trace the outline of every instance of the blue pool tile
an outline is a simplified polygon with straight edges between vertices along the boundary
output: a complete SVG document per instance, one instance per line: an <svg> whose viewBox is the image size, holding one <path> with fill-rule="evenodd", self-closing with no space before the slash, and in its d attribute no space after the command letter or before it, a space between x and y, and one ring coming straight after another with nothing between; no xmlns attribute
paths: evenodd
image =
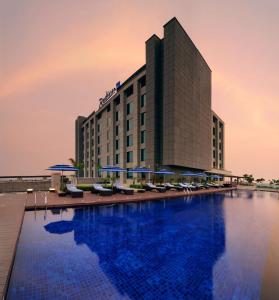
<svg viewBox="0 0 279 300"><path fill-rule="evenodd" d="M145 299L196 299L200 300L219 299L259 299L265 261L268 250L268 236L271 226L270 210L262 211L259 202L264 200L252 193L235 192L233 193L197 196L158 201L78 208L56 211L49 211L26 212L7 295L7 299ZM266 197L266 205L273 206L276 200Z"/></svg>

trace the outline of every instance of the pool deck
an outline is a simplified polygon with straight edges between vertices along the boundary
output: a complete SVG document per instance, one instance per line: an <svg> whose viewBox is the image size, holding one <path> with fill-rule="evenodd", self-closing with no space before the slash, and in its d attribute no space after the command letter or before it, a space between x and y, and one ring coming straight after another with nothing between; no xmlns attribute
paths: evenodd
<svg viewBox="0 0 279 300"><path fill-rule="evenodd" d="M133 195L113 194L115 195L105 197L96 195L86 191L83 198L59 197L56 193L42 192L34 192L33 194L21 193L14 193L0 194L0 300L4 299L6 292L11 272L16 250L17 243L20 233L25 210L43 209L63 207L73 207L93 205L99 205L119 203L158 200L167 198L168 199L184 196L188 196L231 191L237 189L234 187L232 188L223 188L194 191L189 193L184 192L170 191L163 193L152 192L138 193Z"/></svg>

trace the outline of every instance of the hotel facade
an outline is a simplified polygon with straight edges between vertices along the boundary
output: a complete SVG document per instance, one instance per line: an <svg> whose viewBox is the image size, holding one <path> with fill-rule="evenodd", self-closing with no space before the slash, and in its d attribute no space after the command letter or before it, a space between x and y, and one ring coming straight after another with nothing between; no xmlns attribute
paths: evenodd
<svg viewBox="0 0 279 300"><path fill-rule="evenodd" d="M146 42L146 63L121 84L117 83L115 88L106 93L105 97L100 99L100 104L98 110L94 111L87 117L79 116L75 121L76 153L76 162L84 164L84 169L79 175L85 177L100 177L99 170L100 166L112 165L130 169L136 167L147 167L155 170L166 168L179 172L188 171L206 171L217 173L224 170L224 144L225 124L211 108L211 70L202 56L177 19L174 18L164 25L164 35L162 39L153 34ZM137 175L130 173L121 173L120 177L123 181Z"/></svg>

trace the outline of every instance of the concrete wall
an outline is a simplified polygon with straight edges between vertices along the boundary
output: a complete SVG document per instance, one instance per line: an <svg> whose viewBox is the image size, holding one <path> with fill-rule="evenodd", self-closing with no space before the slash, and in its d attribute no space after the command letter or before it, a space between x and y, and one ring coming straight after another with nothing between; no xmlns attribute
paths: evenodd
<svg viewBox="0 0 279 300"><path fill-rule="evenodd" d="M225 125L221 118L214 112L212 110L212 167L218 169L225 169L225 144L224 140L225 136Z"/></svg>
<svg viewBox="0 0 279 300"><path fill-rule="evenodd" d="M187 34L174 17L164 27L164 35L163 40L154 35L146 41L146 64L129 77L106 103L86 119L80 119L83 123L81 129L75 135L83 133L83 158L85 165L84 177L98 177L97 169L99 160L102 166L116 164L115 159L116 153L121 157L118 166L125 168L132 168L136 166L145 166L154 169L167 166L174 169L183 171L187 168L205 170L211 170L213 163L213 148L212 144L213 136L212 132L213 128L211 105L211 71L206 62ZM222 149L216 154L222 158L216 166L224 168L224 148L222 144ZM128 148L126 144L127 135L133 134L133 145ZM133 119L133 129L128 133L126 126L127 119ZM145 126L140 126L140 116L141 112L146 112ZM142 130L146 130L146 139L145 144L140 143L140 134ZM126 112L127 103L133 103L133 112L128 116ZM140 107L140 97L146 93L146 104L144 108ZM133 151L133 163L127 163L127 151ZM140 150L145 148L146 156L145 162L140 160ZM146 75L146 86L140 87L139 80ZM133 85L133 94L129 96L124 92ZM119 150L115 150L115 142L118 138L119 142ZM119 111L119 121L115 121L115 112ZM127 174L120 174L121 180L125 181ZM116 128L119 124L119 135L116 137ZM101 150L100 156L96 153L99 146ZM224 130L222 130L222 141L224 145ZM97 132L97 124L102 128ZM120 101L116 106L116 101L119 97ZM100 144L96 142L100 135ZM80 158L80 151L77 156Z"/></svg>
<svg viewBox="0 0 279 300"><path fill-rule="evenodd" d="M35 189L33 190L35 191L46 191L50 188L51 184L51 180L35 180L37 181L31 180L13 180L11 181L1 181L0 184L0 193L13 192L24 192L29 188Z"/></svg>
<svg viewBox="0 0 279 300"><path fill-rule="evenodd" d="M140 143L140 135L142 130L145 130L146 125L141 126L140 121L141 112L144 114L146 107L140 107L140 97L146 93L146 86L141 86L140 81L145 75L145 66L136 71L127 82L123 84L116 94L102 107L97 111L92 113L82 124L83 134L83 143L84 147L83 156L84 166L84 177L98 177L98 166L116 165L116 154L119 154L119 160L118 166L124 168L133 168L137 166L144 166L145 162L140 162L140 149L146 146ZM133 162L127 163L127 151L133 151ZM132 134L133 140L133 145L127 148L127 136ZM127 132L127 120L132 120L133 125L131 129ZM132 108L131 114L127 115L127 104L131 102ZM133 93L129 96L126 90L133 86ZM125 181L126 174L120 173L121 181ZM115 148L116 140L119 140L119 151ZM119 115L119 120L116 122L116 110ZM119 126L119 132L116 136L116 126ZM106 173L102 173L101 176L106 176ZM101 150L98 155L98 148ZM98 125L100 129L98 130Z"/></svg>
<svg viewBox="0 0 279 300"><path fill-rule="evenodd" d="M211 71L201 55L178 21L174 18L164 26L164 70L163 72L164 82L163 103L164 101L163 138L164 142L163 157L163 165L172 165L207 170L211 168L211 163L212 159L211 154Z"/></svg>
<svg viewBox="0 0 279 300"><path fill-rule="evenodd" d="M79 115L75 122L75 159L77 163L83 163L84 157L84 147L83 132L82 125L84 121L87 118L80 116ZM83 171L79 170L78 173L79 176L83 176Z"/></svg>
<svg viewBox="0 0 279 300"><path fill-rule="evenodd" d="M163 112L162 97L163 86L162 77L162 42L155 34L151 38L146 41L146 81L147 83L146 88L147 102L148 104L146 109L147 111L146 125L147 135L146 148L147 152L146 165L152 169L154 169L159 166L162 162L162 110Z"/></svg>

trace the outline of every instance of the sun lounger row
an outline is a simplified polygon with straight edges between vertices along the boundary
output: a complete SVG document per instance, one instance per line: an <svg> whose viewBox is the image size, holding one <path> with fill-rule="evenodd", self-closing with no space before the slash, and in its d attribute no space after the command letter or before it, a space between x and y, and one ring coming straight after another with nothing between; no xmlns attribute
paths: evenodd
<svg viewBox="0 0 279 300"><path fill-rule="evenodd" d="M170 183L166 183L162 186L155 185L149 182L144 187L144 189L137 190L137 192L152 191L156 191L162 193L168 191L166 190L186 191L188 192L197 190L202 189L217 188L224 187L224 185L219 185L215 183L207 183L203 184L199 183L192 184L188 183L179 183L175 185ZM112 189L103 187L100 183L92 184L91 191L92 193L101 195L102 196L109 196L115 193L122 193L126 195L133 195L135 190L131 188L126 187L118 183L118 184L114 185ZM66 193L71 195L73 197L83 197L83 191L79 189L73 184L66 184Z"/></svg>

